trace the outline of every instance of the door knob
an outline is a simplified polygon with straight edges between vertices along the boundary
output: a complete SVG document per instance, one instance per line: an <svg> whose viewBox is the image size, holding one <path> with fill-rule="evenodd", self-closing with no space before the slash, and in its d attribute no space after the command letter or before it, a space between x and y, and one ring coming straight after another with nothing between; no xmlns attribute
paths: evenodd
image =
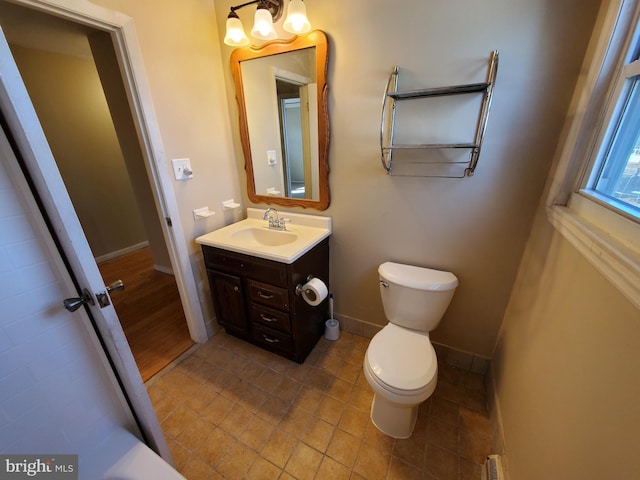
<svg viewBox="0 0 640 480"><path fill-rule="evenodd" d="M124 282L120 279L113 282L106 286L107 291L110 293L113 291L123 291L125 287Z"/></svg>
<svg viewBox="0 0 640 480"><path fill-rule="evenodd" d="M95 303L89 291L85 288L82 292L82 297L76 297L68 298L63 301L64 308L71 312L75 312L77 310L83 305L87 304L94 305Z"/></svg>

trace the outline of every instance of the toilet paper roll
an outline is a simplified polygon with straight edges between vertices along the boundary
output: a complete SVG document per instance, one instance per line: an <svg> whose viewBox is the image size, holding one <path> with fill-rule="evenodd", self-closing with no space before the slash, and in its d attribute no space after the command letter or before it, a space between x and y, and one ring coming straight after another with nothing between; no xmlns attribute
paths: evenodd
<svg viewBox="0 0 640 480"><path fill-rule="evenodd" d="M317 306L327 297L328 293L328 289L325 283L321 280L317 278L313 278L302 286L302 296L306 303L312 306Z"/></svg>

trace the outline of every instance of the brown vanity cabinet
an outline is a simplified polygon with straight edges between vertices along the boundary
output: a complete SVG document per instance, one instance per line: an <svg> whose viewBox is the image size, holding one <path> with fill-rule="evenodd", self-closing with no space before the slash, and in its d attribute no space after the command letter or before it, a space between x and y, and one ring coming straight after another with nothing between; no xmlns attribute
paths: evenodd
<svg viewBox="0 0 640 480"><path fill-rule="evenodd" d="M218 323L224 327L226 332L297 362L302 363L313 348L324 331L324 323L328 316L328 299L315 307L309 305L295 292L296 286L304 284L310 275L329 283L329 252L328 239L325 239L293 263L287 264L203 245L203 253Z"/></svg>

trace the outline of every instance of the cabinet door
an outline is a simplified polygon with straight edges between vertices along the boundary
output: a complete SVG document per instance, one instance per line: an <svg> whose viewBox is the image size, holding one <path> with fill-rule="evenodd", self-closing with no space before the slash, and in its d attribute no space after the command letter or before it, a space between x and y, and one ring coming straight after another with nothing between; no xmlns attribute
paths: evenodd
<svg viewBox="0 0 640 480"><path fill-rule="evenodd" d="M207 270L216 314L218 323L237 334L248 335L248 323L245 305L241 278L239 277L212 270Z"/></svg>

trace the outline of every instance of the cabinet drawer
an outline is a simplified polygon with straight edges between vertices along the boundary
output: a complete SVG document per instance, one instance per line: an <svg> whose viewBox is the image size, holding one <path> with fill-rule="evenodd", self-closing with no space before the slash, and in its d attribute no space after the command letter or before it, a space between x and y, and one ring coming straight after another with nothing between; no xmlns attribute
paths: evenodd
<svg viewBox="0 0 640 480"><path fill-rule="evenodd" d="M283 351L288 353L292 352L292 340L290 335L268 328L258 324L254 324L252 329L254 341L270 350Z"/></svg>
<svg viewBox="0 0 640 480"><path fill-rule="evenodd" d="M283 310L289 310L288 292L287 289L264 283L252 280L248 280L248 285L249 297L251 301Z"/></svg>
<svg viewBox="0 0 640 480"><path fill-rule="evenodd" d="M280 311L261 305L255 303L251 303L250 307L251 323L258 323L274 329L288 333L291 331L289 313Z"/></svg>
<svg viewBox="0 0 640 480"><path fill-rule="evenodd" d="M287 285L287 274L286 265L278 262L272 261L206 246L202 247L206 267L242 275L260 281L268 282L283 287Z"/></svg>

